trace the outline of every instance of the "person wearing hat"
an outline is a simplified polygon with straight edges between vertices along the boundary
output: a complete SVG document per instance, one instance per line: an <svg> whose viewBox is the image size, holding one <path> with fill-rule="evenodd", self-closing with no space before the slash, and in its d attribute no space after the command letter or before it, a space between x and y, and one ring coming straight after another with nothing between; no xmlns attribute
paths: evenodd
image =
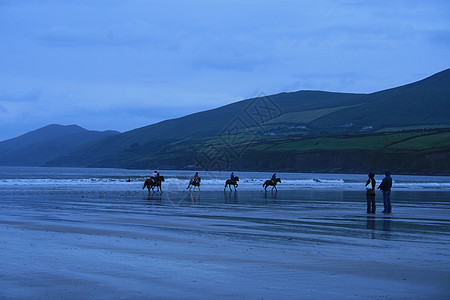
<svg viewBox="0 0 450 300"><path fill-rule="evenodd" d="M391 213L391 201L390 196L392 184L392 179L390 175L391 173L388 169L385 173L385 177L378 188L379 189L383 192L383 198L384 208L383 213Z"/></svg>

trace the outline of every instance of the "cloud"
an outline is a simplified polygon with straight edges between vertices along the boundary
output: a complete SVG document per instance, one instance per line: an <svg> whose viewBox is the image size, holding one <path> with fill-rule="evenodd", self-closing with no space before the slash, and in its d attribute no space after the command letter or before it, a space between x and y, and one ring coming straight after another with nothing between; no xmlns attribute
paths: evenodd
<svg viewBox="0 0 450 300"><path fill-rule="evenodd" d="M106 28L99 25L97 27L89 28L82 26L73 26L61 25L43 29L34 33L36 41L44 46L51 47L128 47L132 48L137 47L150 47L168 49L173 46L173 39L164 34L161 29L145 22L141 21L130 22L121 25L123 26L114 25Z"/></svg>
<svg viewBox="0 0 450 300"><path fill-rule="evenodd" d="M21 92L15 93L17 94L7 93L1 93L0 91L0 102L34 102L39 101L42 95L42 91L40 90L33 90L35 91L30 91L25 93Z"/></svg>
<svg viewBox="0 0 450 300"><path fill-rule="evenodd" d="M369 92L391 87L419 79L448 67L448 52L450 25L450 5L448 1L371 1L329 0L307 1L282 0L152 1L135 0L125 1L70 1L44 0L40 1L0 1L0 97L2 114L0 137L7 124L28 124L30 128L47 123L75 123L90 129L117 129L121 131L194 112L215 107L255 96L262 91L267 94L304 89L317 89L347 92Z"/></svg>
<svg viewBox="0 0 450 300"><path fill-rule="evenodd" d="M450 30L432 30L434 31L430 31L426 32L426 34L431 42L432 42L441 46L448 47L446 48L450 47Z"/></svg>

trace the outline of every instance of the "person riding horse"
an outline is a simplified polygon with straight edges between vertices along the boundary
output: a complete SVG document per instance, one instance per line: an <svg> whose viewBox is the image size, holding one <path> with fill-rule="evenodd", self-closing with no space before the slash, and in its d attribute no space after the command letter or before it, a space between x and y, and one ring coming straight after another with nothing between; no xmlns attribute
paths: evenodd
<svg viewBox="0 0 450 300"><path fill-rule="evenodd" d="M160 190L158 191L162 192L161 182L163 182L165 181L164 176L160 176L160 174L159 173L155 171L156 175L155 177L152 173L152 177L150 179L146 179L144 183L143 190L146 186L147 187L150 194L150 189L153 191L156 186L157 191Z"/></svg>
<svg viewBox="0 0 450 300"><path fill-rule="evenodd" d="M226 180L226 181L224 189L225 190L228 185L231 191L231 185L233 185L235 189L235 191L238 185L239 177L235 176L234 173L231 173L230 179Z"/></svg>
<svg viewBox="0 0 450 300"><path fill-rule="evenodd" d="M196 172L194 176L194 182L198 183L199 181L199 177L200 179L198 172Z"/></svg>
<svg viewBox="0 0 450 300"><path fill-rule="evenodd" d="M266 192L267 187L269 186L273 186L272 189L273 192L274 187L277 192L276 184L277 186L277 183L281 183L281 179L276 177L276 173L275 173L271 176L273 177L269 180L266 180L263 186Z"/></svg>
<svg viewBox="0 0 450 300"><path fill-rule="evenodd" d="M193 179L190 180L189 183L188 187L186 189L192 190L191 189L192 185L195 189L196 185L200 191L200 185L201 179L198 174L198 172L196 172Z"/></svg>
<svg viewBox="0 0 450 300"><path fill-rule="evenodd" d="M155 170L151 176L150 179L154 182L156 183L157 182L157 178L159 175L159 173Z"/></svg>

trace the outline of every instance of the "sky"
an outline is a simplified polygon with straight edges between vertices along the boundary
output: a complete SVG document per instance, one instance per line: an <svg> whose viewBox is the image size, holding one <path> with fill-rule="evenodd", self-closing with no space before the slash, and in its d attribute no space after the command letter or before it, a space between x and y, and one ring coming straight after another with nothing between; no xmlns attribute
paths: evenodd
<svg viewBox="0 0 450 300"><path fill-rule="evenodd" d="M450 1L380 0L296 0L208 0L163 1L155 0L0 0L0 142L50 124L75 124L90 130L117 130L122 132L260 95L303 90L369 93L417 81L450 67Z"/></svg>

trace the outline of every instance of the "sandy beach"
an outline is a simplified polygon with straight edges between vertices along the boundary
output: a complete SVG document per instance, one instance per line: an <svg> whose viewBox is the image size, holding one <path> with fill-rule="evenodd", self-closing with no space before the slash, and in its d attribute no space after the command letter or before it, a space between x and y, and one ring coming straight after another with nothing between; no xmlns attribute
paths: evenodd
<svg viewBox="0 0 450 300"><path fill-rule="evenodd" d="M397 191L393 193L393 214L366 215L364 193L360 191L347 191L303 189L265 193L261 190L247 189L229 192L209 190L189 192L180 188L148 194L138 182L113 189L102 186L62 185L58 186L38 185L34 186L6 185L0 183L0 243L1 247L0 298L5 299L279 299L359 299L363 298L422 299L448 299L450 295L450 207L448 191ZM378 212L382 210L381 195L377 195Z"/></svg>

